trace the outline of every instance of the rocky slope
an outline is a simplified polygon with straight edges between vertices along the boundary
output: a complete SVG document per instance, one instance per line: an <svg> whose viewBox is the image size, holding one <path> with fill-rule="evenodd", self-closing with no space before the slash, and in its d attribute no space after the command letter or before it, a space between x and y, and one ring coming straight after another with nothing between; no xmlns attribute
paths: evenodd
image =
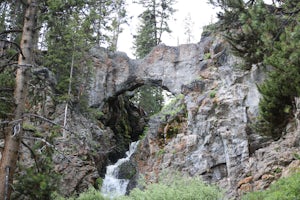
<svg viewBox="0 0 300 200"><path fill-rule="evenodd" d="M32 146L39 140L55 137L51 142L55 152L53 156L56 171L63 174L61 186L63 195L69 195L76 191L79 192L91 185L97 186L97 179L104 176L106 166L123 156L130 142L142 138L138 148L130 164L130 171L137 172L129 184L130 189L134 187L139 176L143 176L148 183L157 181L164 171L176 170L190 176L200 176L209 183L216 183L227 192L227 196L237 198L244 192L266 188L273 181L295 169L300 165L293 155L300 152L297 119L291 121L284 136L277 142L259 135L251 128L258 114L259 93L256 85L263 81L266 72L254 66L250 71L244 71L239 68L241 61L230 53L229 47L220 35L205 32L199 44L188 44L177 47L158 46L143 60L132 60L123 53L111 53L101 48L93 48L90 53L93 64L93 76L88 88L89 115L78 110L74 104L68 116L67 130L62 129L64 114L64 103L55 101L53 87L56 83L55 78L48 69L42 68L35 71L30 93L32 97L28 109L34 115L28 115L25 141L27 145ZM137 107L130 102L128 92L145 84L159 86L173 93L176 97L169 106L164 107L161 112L148 119L142 109ZM23 146L23 154L19 157L24 165L33 165L32 156L27 148ZM67 137L62 137L63 131L67 132ZM32 134L38 139L33 139Z"/></svg>

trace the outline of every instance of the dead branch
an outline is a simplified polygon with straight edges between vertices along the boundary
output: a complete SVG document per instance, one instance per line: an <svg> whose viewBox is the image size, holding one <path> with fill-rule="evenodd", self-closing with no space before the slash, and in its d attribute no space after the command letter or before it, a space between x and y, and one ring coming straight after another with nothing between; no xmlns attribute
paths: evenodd
<svg viewBox="0 0 300 200"><path fill-rule="evenodd" d="M36 140L40 141L44 143L48 146L52 148L60 154L70 162L72 161L62 152L55 147L55 146L44 139L43 138L33 137L27 136L23 136L22 139L31 140Z"/></svg>
<svg viewBox="0 0 300 200"><path fill-rule="evenodd" d="M24 116L35 117L35 118L39 118L49 123L60 127L60 128L64 128L63 129L68 131L71 132L73 131L70 131L70 130L55 122L42 116L35 114L30 113L26 113L25 115L24 113Z"/></svg>
<svg viewBox="0 0 300 200"><path fill-rule="evenodd" d="M36 154L34 152L28 144L27 144L23 141L20 142L30 151L30 152L34 160L36 167L39 173L40 171L40 169L38 165L37 158Z"/></svg>
<svg viewBox="0 0 300 200"><path fill-rule="evenodd" d="M21 33L22 31L22 29L12 29L10 30L6 30L1 32L0 35L3 35L11 33Z"/></svg>
<svg viewBox="0 0 300 200"><path fill-rule="evenodd" d="M0 39L0 41L5 42L7 42L14 45L15 47L16 45L16 47L23 57L25 58L25 57L20 46L18 46L20 45L15 42L2 39Z"/></svg>

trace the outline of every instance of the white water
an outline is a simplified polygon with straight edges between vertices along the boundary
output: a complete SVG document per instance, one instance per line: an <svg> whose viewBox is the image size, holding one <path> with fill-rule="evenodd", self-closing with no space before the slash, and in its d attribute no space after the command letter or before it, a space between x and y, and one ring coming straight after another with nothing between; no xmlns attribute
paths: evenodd
<svg viewBox="0 0 300 200"><path fill-rule="evenodd" d="M119 166L123 163L129 160L131 156L135 151L138 144L138 140L137 142L133 142L130 144L129 151L126 152L126 157L118 160L114 165L111 165L107 166L105 177L103 181L103 185L102 186L101 191L103 195L111 198L123 195L125 195L127 186L129 182L129 180L125 179L117 179L117 178L119 171Z"/></svg>

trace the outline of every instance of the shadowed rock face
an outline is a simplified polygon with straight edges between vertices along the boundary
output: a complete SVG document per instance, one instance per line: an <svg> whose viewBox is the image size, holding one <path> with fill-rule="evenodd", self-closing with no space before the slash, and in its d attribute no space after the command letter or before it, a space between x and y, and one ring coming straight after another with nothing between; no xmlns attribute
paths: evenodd
<svg viewBox="0 0 300 200"><path fill-rule="evenodd" d="M160 86L174 94L183 96L172 107L171 111L163 110L149 120L148 133L142 141L134 157L133 161L137 167L137 171L145 177L147 182L155 182L164 170L178 170L191 176L202 176L205 181L218 183L223 189L227 190L227 196L234 197L249 189L261 189L271 182L265 183L262 177L271 170L257 154L261 151L272 151L267 147L270 143L268 139L261 137L250 128L258 114L259 93L256 86L263 81L265 75L261 69L254 67L249 71L243 71L238 67L242 61L231 55L227 45L220 36L210 34L203 36L199 44L189 44L176 47L170 47L163 45L154 48L148 56L141 60L131 60L123 53L111 54L102 49L91 49L95 66L95 71L89 94L89 102L91 106L100 107L108 100L144 84L148 84ZM288 158L279 168L283 168L292 162L292 158ZM248 178L249 174L253 174L256 170L260 171L258 176ZM272 161L267 163L275 163L279 158L274 156ZM263 187L256 187L254 181L263 181L258 183ZM260 164L252 162L256 159ZM291 137L297 142L297 138ZM278 145L282 144L278 140Z"/></svg>

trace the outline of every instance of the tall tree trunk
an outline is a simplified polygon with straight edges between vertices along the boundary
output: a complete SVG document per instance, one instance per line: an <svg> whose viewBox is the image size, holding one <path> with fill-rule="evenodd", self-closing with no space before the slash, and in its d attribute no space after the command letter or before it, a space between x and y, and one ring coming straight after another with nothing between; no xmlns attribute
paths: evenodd
<svg viewBox="0 0 300 200"><path fill-rule="evenodd" d="M24 56L20 54L18 62L18 66L16 78L16 86L14 96L16 107L14 115L14 120L10 126L7 130L5 134L5 144L4 149L1 160L0 167L0 200L6 200L10 199L11 191L12 187L11 187L18 157L20 145L23 134L22 125L23 115L25 108L25 103L27 95L27 85L28 79L27 75L29 67L31 67L33 63L32 56L33 47L37 16L38 0L27 0L27 5L25 13L21 43L20 45Z"/></svg>

